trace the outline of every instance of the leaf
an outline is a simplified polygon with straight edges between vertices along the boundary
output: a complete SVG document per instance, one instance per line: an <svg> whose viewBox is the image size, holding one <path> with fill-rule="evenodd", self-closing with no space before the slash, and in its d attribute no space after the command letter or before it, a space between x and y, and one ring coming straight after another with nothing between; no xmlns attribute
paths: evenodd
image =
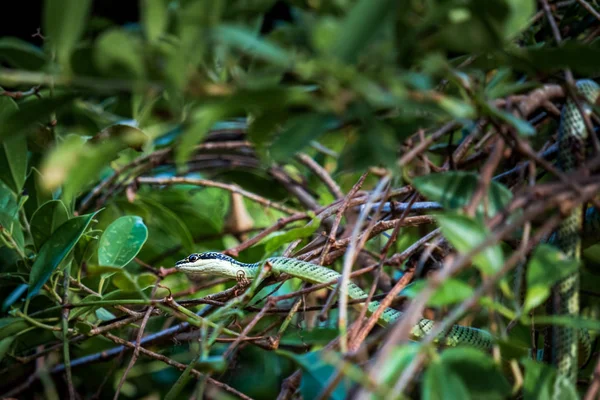
<svg viewBox="0 0 600 400"><path fill-rule="evenodd" d="M391 356L387 358L387 363L381 366L381 371L380 382L383 382L392 387L400 376L403 371L415 357L417 357L420 347L418 343L408 343L404 345L394 347L391 351Z"/></svg>
<svg viewBox="0 0 600 400"><path fill-rule="evenodd" d="M59 63L68 69L70 62L70 56L85 29L90 11L91 0L46 0L44 7L44 27L43 32L48 38L47 42L56 53Z"/></svg>
<svg viewBox="0 0 600 400"><path fill-rule="evenodd" d="M482 224L466 216L446 213L435 216L441 229L442 233L448 240L460 253L464 254L475 248L484 241L490 234L486 227ZM500 270L504 262L503 255L500 245L494 245L492 246L487 246L484 250L477 253L473 258L473 264L479 268L483 274L492 274Z"/></svg>
<svg viewBox="0 0 600 400"><path fill-rule="evenodd" d="M104 308L100 308L95 310L96 317L102 321L110 321L116 319L116 316Z"/></svg>
<svg viewBox="0 0 600 400"><path fill-rule="evenodd" d="M0 233L3 229L10 234L18 247L23 251L25 244L23 233L19 219L19 205L17 202L15 194L7 187L2 183L0 181L0 229Z"/></svg>
<svg viewBox="0 0 600 400"><path fill-rule="evenodd" d="M3 360L6 354L9 350L12 344L16 338L16 336L11 336L0 340L0 360Z"/></svg>
<svg viewBox="0 0 600 400"><path fill-rule="evenodd" d="M142 0L140 9L143 27L148 41L153 42L159 39L163 34L167 28L169 12L168 7L168 0Z"/></svg>
<svg viewBox="0 0 600 400"><path fill-rule="evenodd" d="M560 326L577 329L581 329L600 332L600 321L596 319L592 319L578 316L562 315L545 315L541 316L536 316L533 318L524 315L521 319L523 324L531 325L533 322L537 325L551 325Z"/></svg>
<svg viewBox="0 0 600 400"><path fill-rule="evenodd" d="M395 10L401 2L394 0L358 0L341 23L335 43L330 49L333 55L343 61L350 62L354 61L363 49L373 38L385 24L387 20L395 15Z"/></svg>
<svg viewBox="0 0 600 400"><path fill-rule="evenodd" d="M20 194L24 184L27 172L27 144L25 138L21 136L17 136L12 138L9 138L0 144L0 180L4 181L16 194ZM17 111L18 107L14 101L8 97L2 96L0 99L0 124L11 114Z"/></svg>
<svg viewBox="0 0 600 400"><path fill-rule="evenodd" d="M179 217L175 213L156 201L149 198L140 199L150 210L153 219L155 218L160 221L160 226L173 237L178 239L182 247L186 252L190 253L194 251L194 241L187 227Z"/></svg>
<svg viewBox="0 0 600 400"><path fill-rule="evenodd" d="M0 143L7 139L6 138L10 137L14 139L17 136L29 133L39 122L47 122L52 114L60 111L72 104L77 95L73 93L66 93L68 94L57 95L53 97L38 98L28 99L26 102L20 103L19 109L11 112L3 117L3 122L0 126Z"/></svg>
<svg viewBox="0 0 600 400"><path fill-rule="evenodd" d="M557 282L573 273L577 271L579 263L574 259L568 258L561 252L554 247L546 244L541 244L536 248L532 257L528 264L526 277L527 281L527 290L525 299L523 312L527 314L534 308L544 303L549 296L552 288Z"/></svg>
<svg viewBox="0 0 600 400"><path fill-rule="evenodd" d="M32 238L37 249L40 249L56 229L69 219L67 209L61 200L52 200L43 204L33 215L30 221Z"/></svg>
<svg viewBox="0 0 600 400"><path fill-rule="evenodd" d="M458 171L435 173L414 178L412 184L420 193L428 199L440 203L444 208L452 210L461 209L469 204L479 184L479 178L477 174L473 173ZM503 185L493 180L490 184L487 195L489 200L488 211L488 216L493 216L509 204L513 196L511 191ZM483 214L484 205L480 204L477 209L479 213Z"/></svg>
<svg viewBox="0 0 600 400"><path fill-rule="evenodd" d="M29 327L29 325L26 321L19 317L7 317L5 318L0 318L0 340L13 336L21 332Z"/></svg>
<svg viewBox="0 0 600 400"><path fill-rule="evenodd" d="M266 237L256 245L265 245L265 254L269 254L278 249L283 245L291 242L297 239L303 239L309 237L319 228L321 221L319 218L315 218L309 223L302 227L291 229L287 231L274 233Z"/></svg>
<svg viewBox="0 0 600 400"><path fill-rule="evenodd" d="M141 42L130 33L123 29L114 29L104 31L95 43L94 60L99 69L107 74L120 76L125 78L129 77L140 78L144 78L146 74Z"/></svg>
<svg viewBox="0 0 600 400"><path fill-rule="evenodd" d="M304 399L313 399L317 397L327 385L329 381L335 373L336 369L331 365L323 361L322 356L322 351L315 351L300 355L283 350L276 350L276 354L289 358L295 362L301 367L303 371L300 389L301 394ZM348 390L346 388L350 387L349 382L346 378L342 378L330 395L330 399L339 400L347 399Z"/></svg>
<svg viewBox="0 0 600 400"><path fill-rule="evenodd" d="M543 363L535 361L529 358L525 358L520 361L525 366L525 374L523 386L523 396L524 400L548 400L552 398L553 387L556 373L555 369Z"/></svg>
<svg viewBox="0 0 600 400"><path fill-rule="evenodd" d="M258 37L252 32L243 28L231 25L221 25L215 29L214 34L219 41L230 45L250 55L264 60L272 64L287 68L291 67L293 60L292 56L285 50L263 38Z"/></svg>
<svg viewBox="0 0 600 400"><path fill-rule="evenodd" d="M67 221L60 226L45 243L40 250L34 263L31 270L29 282L29 289L27 298L31 298L37 294L59 265L70 252L83 234L97 212L73 218Z"/></svg>
<svg viewBox="0 0 600 400"><path fill-rule="evenodd" d="M422 383L422 395L424 400L442 400L447 398L460 399L469 399L469 394L467 389L457 374L456 374L443 363L438 361L429 365L425 371Z"/></svg>
<svg viewBox="0 0 600 400"><path fill-rule="evenodd" d="M25 292L27 289L28 285L26 284L22 284L18 286L7 296L2 305L2 310L3 312L9 309L11 305L18 301Z"/></svg>
<svg viewBox="0 0 600 400"><path fill-rule="evenodd" d="M46 62L46 56L38 47L20 39L15 37L2 37L0 40L0 60L6 61L10 65L15 68L19 68L32 71L39 70Z"/></svg>
<svg viewBox="0 0 600 400"><path fill-rule="evenodd" d="M495 117L499 119L503 122L507 123L513 126L521 136L532 136L536 134L536 130L530 123L525 120L519 118L508 112L501 110L487 102L482 102L482 108L490 115Z"/></svg>
<svg viewBox="0 0 600 400"><path fill-rule="evenodd" d="M98 261L100 265L106 266L123 267L129 263L140 251L148 236L148 231L141 217L135 216L125 216L116 220L109 225L103 233L100 239L98 247Z"/></svg>
<svg viewBox="0 0 600 400"><path fill-rule="evenodd" d="M458 303L472 296L474 291L473 288L466 283L457 279L446 279L441 285L440 285L429 299L426 305L433 307L440 307ZM420 280L407 286L401 293L401 294L410 298L415 298L418 294L428 283L424 280Z"/></svg>
<svg viewBox="0 0 600 400"><path fill-rule="evenodd" d="M337 125L337 121L334 116L326 114L311 113L291 118L285 125L280 135L274 141L271 147L271 154L274 159L279 160L283 160L291 156L300 151L312 141L317 139L331 128Z"/></svg>
<svg viewBox="0 0 600 400"><path fill-rule="evenodd" d="M468 391L469 395L465 397L457 397L455 398L492 399L505 399L511 394L511 387L492 357L478 349L472 348L451 348L444 351L441 355L441 361L449 372L457 376ZM452 398L452 396L445 396L442 398Z"/></svg>
<svg viewBox="0 0 600 400"><path fill-rule="evenodd" d="M126 271L123 270L112 276L112 281L113 285L125 293L138 292L138 287L134 278Z"/></svg>

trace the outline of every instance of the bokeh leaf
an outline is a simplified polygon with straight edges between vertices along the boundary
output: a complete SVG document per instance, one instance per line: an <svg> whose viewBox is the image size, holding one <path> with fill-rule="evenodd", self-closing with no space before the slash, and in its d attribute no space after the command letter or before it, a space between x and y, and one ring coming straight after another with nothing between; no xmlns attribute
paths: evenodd
<svg viewBox="0 0 600 400"><path fill-rule="evenodd" d="M577 271L578 267L578 261L567 257L553 246L542 244L535 249L527 267L527 290L525 299L523 312L527 313L534 308L544 303L550 294L553 285L562 279Z"/></svg>
<svg viewBox="0 0 600 400"><path fill-rule="evenodd" d="M413 180L413 184L416 189L429 200L438 202L445 208L451 210L461 209L469 204L479 184L479 177L474 173L458 171L449 171L451 172L435 173L418 177ZM509 204L513 196L511 191L503 185L492 180L487 195L489 200L488 209L488 216L492 216ZM484 208L484 204L479 204L477 209L479 213L483 213Z"/></svg>
<svg viewBox="0 0 600 400"><path fill-rule="evenodd" d="M448 240L459 252L465 254L476 247L488 238L490 234L484 225L466 216L451 214L445 214L437 215L436 218L443 234ZM491 274L499 271L504 262L502 250L499 245L492 245L477 253L473 258L473 263L485 274Z"/></svg>
<svg viewBox="0 0 600 400"><path fill-rule="evenodd" d="M46 0L44 6L44 34L48 36L48 42L51 49L56 52L57 59L65 68L69 67L71 54L83 32L86 26L91 4L91 0Z"/></svg>

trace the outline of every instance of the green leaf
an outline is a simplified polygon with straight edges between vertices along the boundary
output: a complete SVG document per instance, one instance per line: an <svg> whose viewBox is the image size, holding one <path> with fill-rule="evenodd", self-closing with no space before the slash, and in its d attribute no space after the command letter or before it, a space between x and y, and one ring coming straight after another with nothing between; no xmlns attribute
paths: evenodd
<svg viewBox="0 0 600 400"><path fill-rule="evenodd" d="M457 279L447 279L438 287L433 295L428 300L427 305L433 307L440 307L458 303L472 296L474 292L473 288L466 283ZM418 294L427 284L426 280L421 280L409 285L402 291L402 294L410 298L415 298Z"/></svg>
<svg viewBox="0 0 600 400"><path fill-rule="evenodd" d="M425 371L422 383L422 395L424 400L441 400L449 398L456 399L468 399L470 394L458 375L452 370L447 367L443 362L438 361L429 365Z"/></svg>
<svg viewBox="0 0 600 400"><path fill-rule="evenodd" d="M40 250L34 263L31 270L29 282L29 290L27 298L31 298L37 294L59 265L71 251L91 222L97 212L73 218L67 221L60 226L45 243Z"/></svg>
<svg viewBox="0 0 600 400"><path fill-rule="evenodd" d="M444 351L441 356L441 362L452 374L458 377L468 392L467 397L456 397L454 398L492 399L505 399L511 394L511 387L492 357L478 349L470 348L451 348ZM453 398L452 396L445 396L442 398Z"/></svg>
<svg viewBox="0 0 600 400"><path fill-rule="evenodd" d="M140 251L148 236L148 231L141 217L135 216L125 216L116 220L110 224L101 236L98 247L98 261L100 265L106 266L123 267L129 263Z"/></svg>
<svg viewBox="0 0 600 400"><path fill-rule="evenodd" d="M283 160L300 151L312 141L317 139L335 125L336 120L332 115L313 113L292 117L285 125L280 135L276 138L271 147L271 154L274 159L279 160Z"/></svg>
<svg viewBox="0 0 600 400"><path fill-rule="evenodd" d="M104 308L100 308L95 310L96 317L102 321L110 321L116 319L116 316Z"/></svg>
<svg viewBox="0 0 600 400"><path fill-rule="evenodd" d="M562 315L544 315L531 318L525 315L521 319L523 324L531 325L533 322L537 325L549 325L560 326L577 329L581 329L600 332L600 321L596 319L592 319L578 316Z"/></svg>
<svg viewBox="0 0 600 400"><path fill-rule="evenodd" d="M4 181L16 194L20 194L24 184L27 172L27 144L25 138L21 136L7 138L0 146L0 180ZM2 96L0 99L0 125L10 115L18 110L18 106L11 98Z"/></svg>
<svg viewBox="0 0 600 400"><path fill-rule="evenodd" d="M143 27L148 41L153 42L159 39L163 34L167 28L169 12L168 7L168 0L141 0L140 8Z"/></svg>
<svg viewBox="0 0 600 400"><path fill-rule="evenodd" d="M404 345L394 347L391 351L391 356L387 358L387 363L382 366L381 369L382 374L380 378L380 381L385 383L392 388L403 371L418 354L421 346L417 343L408 343Z"/></svg>
<svg viewBox="0 0 600 400"><path fill-rule="evenodd" d="M221 25L215 29L214 34L217 39L222 42L230 45L250 55L264 60L272 64L287 68L291 67L293 60L292 56L285 50L263 38L257 37L255 33L240 27L229 25Z"/></svg>
<svg viewBox="0 0 600 400"><path fill-rule="evenodd" d="M2 310L3 312L9 309L11 305L18 301L25 292L27 289L28 285L26 284L22 284L18 286L7 296L2 305Z"/></svg>
<svg viewBox="0 0 600 400"><path fill-rule="evenodd" d="M526 314L534 308L544 303L550 294L553 285L562 279L577 271L579 262L577 260L568 258L561 252L552 246L543 243L536 248L532 257L527 266L527 290L524 305L524 313Z"/></svg>
<svg viewBox="0 0 600 400"><path fill-rule="evenodd" d="M29 324L26 321L19 317L8 317L4 318L0 318L0 340L10 337L14 336L19 333L28 328Z"/></svg>
<svg viewBox="0 0 600 400"><path fill-rule="evenodd" d="M487 102L482 102L482 106L485 111L490 115L495 117L499 119L503 122L507 123L513 126L521 136L532 136L536 134L535 128L528 122L515 116L511 113L501 110Z"/></svg>
<svg viewBox="0 0 600 400"><path fill-rule="evenodd" d="M24 249L25 243L23 233L19 219L19 206L15 194L10 189L0 182L0 227L11 235L13 239L21 250Z"/></svg>
<svg viewBox="0 0 600 400"><path fill-rule="evenodd" d="M153 219L160 221L160 226L173 237L178 239L182 247L185 251L190 253L194 251L194 241L187 227L179 217L175 213L156 201L149 198L140 199L150 210Z"/></svg>
<svg viewBox="0 0 600 400"><path fill-rule="evenodd" d="M0 360L3 360L6 354L9 350L13 342L16 338L16 336L11 336L0 340Z"/></svg>
<svg viewBox="0 0 600 400"><path fill-rule="evenodd" d="M68 69L70 64L70 57L72 52L84 31L87 22L91 4L91 0L46 0L44 8L44 27L43 31L47 38L47 42L56 53L57 58L59 62L63 67Z"/></svg>
<svg viewBox="0 0 600 400"><path fill-rule="evenodd" d="M458 171L450 171L452 172L435 173L422 176L415 178L412 183L415 188L424 196L429 200L438 202L445 208L451 210L461 209L469 204L479 184L479 178L477 174L473 173ZM492 180L487 194L489 202L488 207L488 216L492 216L509 204L513 196L511 191L503 185ZM480 204L477 209L479 213L483 214L484 209L484 205Z"/></svg>
<svg viewBox="0 0 600 400"><path fill-rule="evenodd" d="M138 292L138 287L135 280L132 275L125 271L121 271L112 276L112 281L113 285L125 293Z"/></svg>
<svg viewBox="0 0 600 400"><path fill-rule="evenodd" d="M69 219L67 209L61 200L52 200L43 204L33 215L30 222L32 238L37 249L40 249L56 229Z"/></svg>
<svg viewBox="0 0 600 400"><path fill-rule="evenodd" d="M554 368L543 363L535 361L529 358L524 358L521 361L525 368L525 374L523 386L523 396L524 400L550 400L552 397L553 388L556 372Z"/></svg>
<svg viewBox="0 0 600 400"><path fill-rule="evenodd" d="M301 367L303 371L300 389L301 394L304 399L313 399L317 397L327 385L329 381L335 373L336 369L331 365L323 361L322 356L322 351L315 351L300 355L283 350L276 350L276 353L283 356L291 359ZM347 398L348 391L350 384L346 377L342 379L331 393L329 398L335 400L342 400Z"/></svg>
<svg viewBox="0 0 600 400"><path fill-rule="evenodd" d="M466 216L457 215L448 213L435 216L441 229L442 233L455 248L461 253L466 253L473 249L483 242L490 234L486 227L482 224ZM479 268L483 274L491 274L500 270L504 262L502 250L500 245L487 246L483 251L478 252L473 258L473 264Z"/></svg>
<svg viewBox="0 0 600 400"><path fill-rule="evenodd" d="M140 40L125 30L116 28L104 32L98 39L95 45L94 58L96 64L100 70L108 74L124 77L144 78L146 73L143 57L143 49Z"/></svg>
<svg viewBox="0 0 600 400"><path fill-rule="evenodd" d="M373 38L385 24L387 20L395 15L395 11L401 2L394 0L358 0L353 6L342 22L338 30L337 39L331 49L334 56L344 61L349 62L354 61L364 48Z"/></svg>
<svg viewBox="0 0 600 400"><path fill-rule="evenodd" d="M15 37L2 37L0 40L0 60L5 61L14 68L19 68L32 71L39 70L46 62L46 57L42 50L32 44Z"/></svg>
<svg viewBox="0 0 600 400"><path fill-rule="evenodd" d="M3 142L6 138L10 137L14 139L16 136L28 133L41 122L47 123L52 114L59 111L72 104L77 95L69 92L68 94L58 95L51 97L29 99L25 102L21 103L19 109L11 112L3 117L3 122L0 126L0 142Z"/></svg>
<svg viewBox="0 0 600 400"><path fill-rule="evenodd" d="M320 226L321 220L316 218L304 226L287 230L289 231L276 232L266 237L256 245L264 245L266 254L270 254L274 251L278 249L283 245L298 239L303 239L311 236Z"/></svg>

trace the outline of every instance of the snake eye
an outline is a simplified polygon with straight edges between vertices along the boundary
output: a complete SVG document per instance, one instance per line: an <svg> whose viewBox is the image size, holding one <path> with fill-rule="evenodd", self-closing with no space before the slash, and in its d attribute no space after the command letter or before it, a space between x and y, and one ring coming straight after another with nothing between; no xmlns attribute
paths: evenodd
<svg viewBox="0 0 600 400"><path fill-rule="evenodd" d="M199 258L200 257L196 254L192 254L188 257L188 261L193 263L194 262L198 260Z"/></svg>

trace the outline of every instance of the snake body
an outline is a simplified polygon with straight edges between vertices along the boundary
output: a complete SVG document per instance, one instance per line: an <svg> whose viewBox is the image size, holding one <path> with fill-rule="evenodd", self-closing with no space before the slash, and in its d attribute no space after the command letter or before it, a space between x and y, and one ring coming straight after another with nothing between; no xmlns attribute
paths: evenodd
<svg viewBox="0 0 600 400"><path fill-rule="evenodd" d="M558 165L564 171L572 171L581 165L585 159L588 135L584 120L574 100L569 98L562 110L558 138ZM582 346L585 354L591 352L591 343L587 332L569 327L554 327L552 338L552 360L561 375L574 383L578 372L578 348ZM580 259L582 246L582 231L584 227L584 212L582 207L578 207L571 212L561 223L555 235L554 244L568 257L575 259ZM575 272L558 283L554 289L553 302L554 313L558 315L568 315L575 316L579 315L579 273ZM592 80L582 80L577 82L576 87L578 94L591 104L596 103L600 94L600 87ZM590 108L584 105L584 112L590 113ZM594 222L594 218L590 218L590 225Z"/></svg>
<svg viewBox="0 0 600 400"><path fill-rule="evenodd" d="M232 258L217 252L206 252L192 255L176 263L177 269L191 276L211 275L228 277L234 279L246 278L255 279L264 263L242 263ZM559 132L559 165L565 172L578 167L585 157L587 133L583 119L575 103L570 98L563 107ZM600 211L593 209L589 210L584 221L584 213L581 207L571 213L560 225L551 242L561 249L569 257L579 259L582 246L591 244L591 239L598 240L600 229ZM578 364L578 348L582 353L582 358L589 358L591 351L591 344L586 332L579 333L578 329L561 327L554 330L553 339L553 361L558 367L559 374L572 381L576 379ZM322 283L334 281L340 278L340 274L328 268L311 263L283 257L273 257L266 260L271 266L271 273L278 274L283 273L310 283ZM438 343L449 346L463 344L485 349L491 348L495 339L487 332L477 328L454 325L434 340ZM553 301L555 314L572 315L579 315L579 287L578 274L574 274L562 280L556 287ZM600 96L600 88L595 82L588 80L577 81L577 90L587 103L595 104ZM423 318L410 331L411 339L418 340L431 333L435 325L434 321ZM378 320L381 325L386 325L400 319L403 313L387 307ZM354 299L366 298L365 291L350 281L348 289L349 296ZM379 307L380 303L372 300L367 307L371 314ZM582 242L581 234L582 229L586 236Z"/></svg>
<svg viewBox="0 0 600 400"><path fill-rule="evenodd" d="M256 278L263 264L262 262L254 263L242 263L230 257L218 252L203 252L205 253L194 254L176 263L176 268L190 276L204 276L209 275L227 277L234 279L252 279ZM285 257L272 257L264 261L271 265L271 273L277 275L283 273L307 282L319 284L338 280L341 275L337 272L328 268L307 262ZM488 332L476 328L455 325L435 339L436 343L447 346L453 346L464 344L484 349L490 349L493 343L493 338ZM435 321L423 318L411 330L410 335L413 340L421 340L434 329ZM379 318L378 323L384 326L401 318L403 313L391 308L386 308ZM348 295L353 299L363 299L367 297L366 293L357 285L350 282L348 288ZM380 303L372 300L368 305L368 310L371 314L379 307Z"/></svg>

